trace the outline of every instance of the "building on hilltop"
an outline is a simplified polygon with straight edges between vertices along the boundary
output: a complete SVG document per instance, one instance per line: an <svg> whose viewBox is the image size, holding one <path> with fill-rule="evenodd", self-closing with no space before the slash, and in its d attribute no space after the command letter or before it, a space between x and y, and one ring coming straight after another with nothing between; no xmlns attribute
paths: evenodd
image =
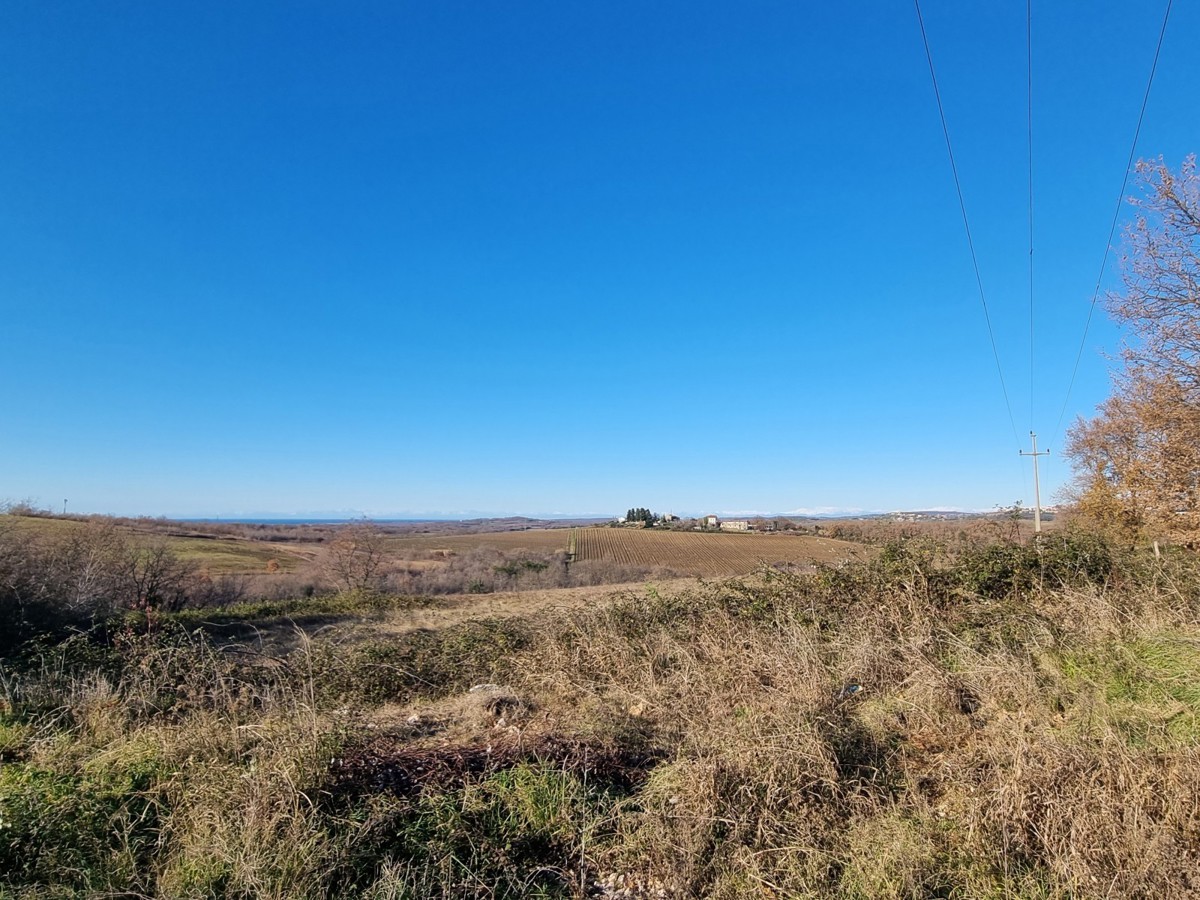
<svg viewBox="0 0 1200 900"><path fill-rule="evenodd" d="M749 522L745 520L729 520L721 522L719 526L722 531L732 531L745 532L749 531Z"/></svg>

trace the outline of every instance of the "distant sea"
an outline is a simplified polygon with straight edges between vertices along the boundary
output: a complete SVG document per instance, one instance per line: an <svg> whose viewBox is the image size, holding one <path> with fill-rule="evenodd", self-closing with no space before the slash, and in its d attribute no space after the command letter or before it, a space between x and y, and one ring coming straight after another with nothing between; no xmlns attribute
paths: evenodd
<svg viewBox="0 0 1200 900"><path fill-rule="evenodd" d="M195 523L220 523L262 525L328 525L345 524L364 521L363 517L347 518L258 518L188 517L175 520L177 521ZM462 519L435 519L431 518L411 519L381 519L369 518L364 520L375 524L413 524L431 522L469 521Z"/></svg>

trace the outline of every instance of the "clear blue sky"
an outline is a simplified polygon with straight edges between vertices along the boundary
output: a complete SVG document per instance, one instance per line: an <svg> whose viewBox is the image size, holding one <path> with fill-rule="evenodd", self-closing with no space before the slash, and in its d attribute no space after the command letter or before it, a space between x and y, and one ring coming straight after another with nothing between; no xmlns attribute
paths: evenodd
<svg viewBox="0 0 1200 900"><path fill-rule="evenodd" d="M618 513L633 505L684 512L995 506L1033 497L992 359L912 3L158 3L10 1L0 6L0 301L4 362L0 390L0 496L85 511L144 514L433 513ZM1052 438L1086 315L1163 13L1159 4L1033 2L1037 373L1031 410L1026 198L1025 5L926 1L925 14L1018 433ZM1194 100L1200 5L1178 3L1173 14L1137 153L1177 163L1200 145ZM1066 418L1091 411L1108 391L1107 365L1121 335L1098 311ZM1046 495L1069 474L1051 457Z"/></svg>

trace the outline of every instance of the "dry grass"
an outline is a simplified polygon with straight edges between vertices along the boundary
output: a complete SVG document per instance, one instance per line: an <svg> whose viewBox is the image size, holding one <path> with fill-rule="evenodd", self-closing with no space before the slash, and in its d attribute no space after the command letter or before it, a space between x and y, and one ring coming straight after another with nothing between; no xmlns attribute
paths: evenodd
<svg viewBox="0 0 1200 900"><path fill-rule="evenodd" d="M594 607L631 595L643 596L647 586L643 583L630 583L519 591L504 591L487 594L462 594L448 595L427 603L390 609L379 616L355 621L341 621L334 624L330 639L344 637L353 640L368 640L402 635L417 631L437 630L477 619L525 618ZM653 590L662 595L674 596L696 587L696 579L668 579L654 583Z"/></svg>
<svg viewBox="0 0 1200 900"><path fill-rule="evenodd" d="M836 631L804 615L806 588L757 588L773 601L748 616L737 591L720 585L681 616L669 602L655 614L631 605L576 615L522 666L525 687L579 730L605 721L613 732L633 731L668 749L669 761L653 771L635 814L623 821L600 866L673 877L681 896L742 896L762 890L780 896L1189 896L1200 888L1191 874L1200 843L1200 732L1195 728L1200 664L1194 608L1131 617L1125 602L1090 588L1038 592L1035 603L1000 611L968 603L951 615L922 597L846 598ZM1072 660L1081 652L1093 662L1090 678ZM984 630L971 623L979 615L994 618ZM860 693L844 696L847 684L861 685ZM1130 668L1129 647L1140 653Z"/></svg>
<svg viewBox="0 0 1200 900"><path fill-rule="evenodd" d="M5 668L0 813L9 824L0 848L11 889L183 896L573 897L1200 897L1194 861L1200 849L1200 577L1193 559L1105 561L1087 542L1034 552L890 548L871 561L800 576L768 570L750 579L561 597L459 598L424 625L389 610L377 640L298 640L282 660L218 653L199 637L122 637L112 649L77 642L20 671Z"/></svg>
<svg viewBox="0 0 1200 900"><path fill-rule="evenodd" d="M310 826L311 801L304 789L329 766L335 720L316 711L307 692L279 679L248 680L201 639L124 637L120 653L130 665L119 672L104 664L78 669L68 650L23 686L8 682L4 704L8 714L21 713L31 729L14 762L0 772L0 812L10 842L3 849L9 883L55 887L58 894L94 895L112 891L164 896L312 896L321 880L321 862L329 857L327 842Z"/></svg>

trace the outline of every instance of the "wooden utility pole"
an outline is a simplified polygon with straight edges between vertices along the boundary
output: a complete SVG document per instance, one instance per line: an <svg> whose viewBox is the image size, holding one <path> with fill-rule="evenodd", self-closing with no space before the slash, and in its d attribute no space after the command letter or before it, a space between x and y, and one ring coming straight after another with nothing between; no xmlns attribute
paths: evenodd
<svg viewBox="0 0 1200 900"><path fill-rule="evenodd" d="M1031 431L1030 433L1032 444L1032 452L1019 451L1020 455L1033 457L1033 463L1035 494L1035 534L1040 534L1041 530L1041 515L1040 492L1038 465L1038 457L1044 455L1049 455L1051 450L1037 451L1036 434Z"/></svg>

